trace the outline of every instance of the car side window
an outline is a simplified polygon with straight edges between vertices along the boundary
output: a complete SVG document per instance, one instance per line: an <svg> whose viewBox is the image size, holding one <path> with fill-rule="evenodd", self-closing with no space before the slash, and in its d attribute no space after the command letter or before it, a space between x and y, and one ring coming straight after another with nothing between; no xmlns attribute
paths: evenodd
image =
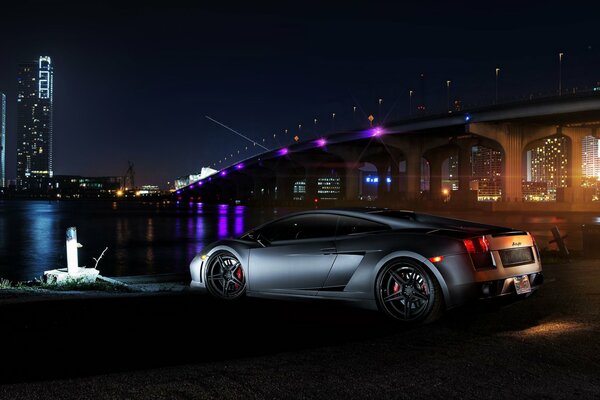
<svg viewBox="0 0 600 400"><path fill-rule="evenodd" d="M359 218L344 216L340 216L337 232L336 236L341 236L364 233L377 231L388 230L391 228L387 225Z"/></svg>
<svg viewBox="0 0 600 400"><path fill-rule="evenodd" d="M270 242L288 240L310 239L324 237L333 237L335 234L338 216L327 214L306 214L283 219L266 226L261 230L260 235Z"/></svg>

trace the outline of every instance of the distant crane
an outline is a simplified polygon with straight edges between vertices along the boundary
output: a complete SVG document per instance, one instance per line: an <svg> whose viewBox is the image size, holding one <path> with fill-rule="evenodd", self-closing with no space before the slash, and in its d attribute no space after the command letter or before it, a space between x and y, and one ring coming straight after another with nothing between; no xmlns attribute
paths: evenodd
<svg viewBox="0 0 600 400"><path fill-rule="evenodd" d="M123 189L126 190L134 190L135 188L135 175L134 164L130 161L128 161L128 168L124 176L123 177Z"/></svg>

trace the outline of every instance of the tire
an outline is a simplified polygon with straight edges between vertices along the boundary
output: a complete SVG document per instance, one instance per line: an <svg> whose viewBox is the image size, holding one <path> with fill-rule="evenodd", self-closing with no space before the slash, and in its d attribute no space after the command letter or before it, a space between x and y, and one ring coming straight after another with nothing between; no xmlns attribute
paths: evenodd
<svg viewBox="0 0 600 400"><path fill-rule="evenodd" d="M439 283L423 264L411 258L402 257L390 261L382 268L377 277L375 285L375 294L379 310L389 317L406 324L427 323L433 322L441 316L443 308L443 296Z"/></svg>
<svg viewBox="0 0 600 400"><path fill-rule="evenodd" d="M229 251L217 251L209 257L205 269L205 276L206 288L211 295L217 298L225 300L233 300L238 299L244 295L246 291L246 274L238 258Z"/></svg>

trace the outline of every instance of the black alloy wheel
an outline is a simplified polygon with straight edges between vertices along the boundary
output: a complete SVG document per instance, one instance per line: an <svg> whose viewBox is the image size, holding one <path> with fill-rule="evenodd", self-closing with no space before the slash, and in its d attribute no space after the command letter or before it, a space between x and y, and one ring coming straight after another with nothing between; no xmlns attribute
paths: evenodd
<svg viewBox="0 0 600 400"><path fill-rule="evenodd" d="M398 320L409 323L414 322L431 322L439 316L441 309L441 289L435 278L432 278L423 265L417 261L409 258L399 258L388 263L379 274L376 283L376 293L379 309L389 316Z"/></svg>
<svg viewBox="0 0 600 400"><path fill-rule="evenodd" d="M231 253L227 251L219 251L210 256L207 262L206 273L206 285L209 292L214 296L223 299L237 299L245 293L246 287L246 279L244 271L239 260Z"/></svg>

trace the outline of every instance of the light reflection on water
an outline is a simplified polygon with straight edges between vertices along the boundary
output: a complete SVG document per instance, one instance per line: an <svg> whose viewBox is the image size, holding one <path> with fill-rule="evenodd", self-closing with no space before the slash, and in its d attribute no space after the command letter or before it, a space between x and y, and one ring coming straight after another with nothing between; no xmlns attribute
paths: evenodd
<svg viewBox="0 0 600 400"><path fill-rule="evenodd" d="M65 229L70 226L76 226L78 231L78 241L84 245L79 251L79 265L90 267L94 265L93 257L97 258L105 247L109 248L98 265L100 272L107 276L117 276L159 273L186 272L192 258L206 245L218 239L240 236L243 232L273 217L272 212L250 212L244 206L214 206L198 204L164 205L118 202L55 202L33 201L2 201L0 205L0 277L15 280L26 280L41 276L44 270L66 266L65 247Z"/></svg>
<svg viewBox="0 0 600 400"><path fill-rule="evenodd" d="M2 201L0 205L0 277L15 280L32 279L41 275L44 270L66 266L65 251L65 229L70 226L77 226L78 239L83 245L79 252L79 265L90 267L94 265L93 257L97 258L105 247L109 248L100 262L98 267L103 275L116 276L158 273L186 272L190 261L206 245L218 239L236 237L251 228L288 212L284 209L263 211L242 206L192 204L166 205L120 202L92 202ZM547 243L551 240L550 227L557 225L563 235L568 234L567 244L571 248L579 248L581 244L581 224L600 223L600 215L587 213L555 214L495 214L461 212L442 215L532 231L541 247L553 247Z"/></svg>

